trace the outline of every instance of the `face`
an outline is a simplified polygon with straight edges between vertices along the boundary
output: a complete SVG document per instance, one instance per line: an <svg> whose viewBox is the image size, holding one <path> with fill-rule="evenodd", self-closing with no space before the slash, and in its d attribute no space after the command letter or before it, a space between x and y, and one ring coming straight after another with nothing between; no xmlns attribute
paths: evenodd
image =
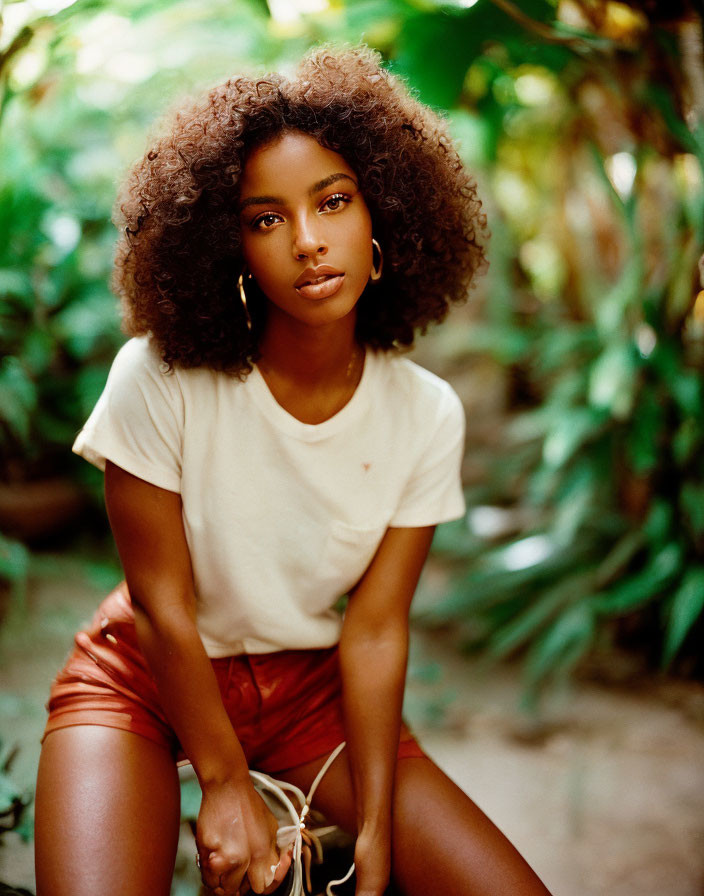
<svg viewBox="0 0 704 896"><path fill-rule="evenodd" d="M313 326L331 323L353 314L357 302L369 279L372 263L372 231L369 211L359 190L355 173L339 154L320 145L313 137L297 132L285 134L272 143L255 150L246 163L241 182L240 211L243 255L248 269L270 302L270 311Z"/></svg>

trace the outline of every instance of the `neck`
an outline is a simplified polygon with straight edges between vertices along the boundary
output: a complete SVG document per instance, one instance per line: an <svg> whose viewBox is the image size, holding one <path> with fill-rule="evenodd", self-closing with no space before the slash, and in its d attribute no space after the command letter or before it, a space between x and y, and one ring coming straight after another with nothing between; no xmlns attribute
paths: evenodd
<svg viewBox="0 0 704 896"><path fill-rule="evenodd" d="M265 372L274 373L304 386L347 378L350 373L350 364L360 352L354 338L354 314L330 326L322 326L314 329L294 321L282 326L270 319L260 345L260 359L257 365Z"/></svg>

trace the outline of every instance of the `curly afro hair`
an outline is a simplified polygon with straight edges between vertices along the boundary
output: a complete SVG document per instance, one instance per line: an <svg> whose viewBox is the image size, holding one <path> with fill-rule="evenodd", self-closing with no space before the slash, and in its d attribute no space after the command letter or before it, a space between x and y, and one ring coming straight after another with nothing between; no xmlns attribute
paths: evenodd
<svg viewBox="0 0 704 896"><path fill-rule="evenodd" d="M343 156L359 177L359 185L371 214L373 231L384 252L384 277L366 288L357 305L357 340L364 345L385 350L412 345L415 332L446 316L450 303L465 300L476 273L486 265L484 250L486 224L474 182L465 171L441 121L380 65L379 55L366 48L338 50L319 49L308 54L293 77L235 78L210 91L206 98L171 118L168 128L131 171L117 199L115 220L120 232L112 285L122 300L125 331L130 335L152 334L167 365L204 366L244 376L258 356L258 345L265 319L265 301L248 285L248 300L253 326L249 329L236 284L243 269L238 211L239 181L249 153L289 131L303 132Z"/></svg>

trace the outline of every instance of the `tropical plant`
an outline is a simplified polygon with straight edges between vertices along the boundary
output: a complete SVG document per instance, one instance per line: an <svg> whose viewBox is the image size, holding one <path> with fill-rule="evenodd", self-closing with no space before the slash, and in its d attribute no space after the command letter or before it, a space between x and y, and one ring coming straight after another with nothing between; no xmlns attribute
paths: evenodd
<svg viewBox="0 0 704 896"><path fill-rule="evenodd" d="M527 693L534 697L548 677L569 672L599 643L625 632L650 660L656 652L667 666L681 650L695 657L695 632L704 611L704 492L702 484L704 294L698 296L697 261L704 243L704 130L700 119L701 22L690 14L664 23L614 3L561 3L563 17L524 23L547 41L525 48L499 38L472 60L461 98L470 115L503 123L489 142L496 159L495 177L508 178L509 194L494 180L510 238L500 231L498 276L492 283L485 320L470 336L464 348L494 351L512 369L514 394L498 460L484 483L474 491L468 531L461 525L441 534L436 547L459 561L454 586L435 614L465 621L467 641L499 659L526 648ZM580 31L565 37L566 10L580 14ZM542 200L527 203L525 195L538 189ZM608 11L621 15L618 34ZM500 316L491 320L494 299Z"/></svg>
<svg viewBox="0 0 704 896"><path fill-rule="evenodd" d="M456 318L440 346L460 368L491 358L500 384L491 414L502 423L483 440L469 428L471 458L493 457L471 476L469 520L440 530L435 546L455 570L451 591L434 615L461 622L468 641L499 657L526 650L527 680L533 695L553 672L570 672L596 645L627 634L644 654L667 662L692 656L704 609L704 520L701 465L704 298L698 298L697 263L703 244L704 85L700 2L585 0L320 0L316 13L297 13L307 3L254 0L197 7L190 2L56 1L56 13L33 19L26 2L5 4L5 21L15 23L0 40L1 131L0 242L0 456L4 481L71 469L66 447L99 392L119 336L113 300L107 289L112 237L108 217L116 176L141 149L144 131L169 98L243 67L286 67L307 46L322 39L366 41L430 103L446 113L468 164L477 171L492 230L490 275L483 291L474 294L472 322Z"/></svg>

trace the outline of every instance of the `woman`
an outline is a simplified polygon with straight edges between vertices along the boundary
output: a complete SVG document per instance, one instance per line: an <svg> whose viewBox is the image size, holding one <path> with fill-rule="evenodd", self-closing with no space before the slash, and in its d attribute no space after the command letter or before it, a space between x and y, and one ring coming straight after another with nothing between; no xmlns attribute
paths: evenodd
<svg viewBox="0 0 704 896"><path fill-rule="evenodd" d="M402 894L544 894L548 892L497 829L426 757L401 720L410 602L437 523L463 514L459 475L463 436L462 407L449 386L395 352L465 295L484 258L480 242L484 224L475 190L437 119L379 67L375 54L361 49L337 53L318 51L305 60L295 78L237 79L211 92L203 103L180 113L132 171L118 207L122 234L114 282L122 298L129 341L116 358L107 387L73 449L105 469L106 505L127 581L104 601L54 685L37 786L36 835L38 896L168 894L178 834L178 787L174 758L183 754L191 760L204 793L197 826L198 858L204 882L216 895L274 891L287 872L291 856L276 851L276 823L249 782L250 765L307 788L336 744L348 741L317 790L316 807L355 835L356 896L381 896L392 877ZM344 622L332 605L348 593Z"/></svg>

